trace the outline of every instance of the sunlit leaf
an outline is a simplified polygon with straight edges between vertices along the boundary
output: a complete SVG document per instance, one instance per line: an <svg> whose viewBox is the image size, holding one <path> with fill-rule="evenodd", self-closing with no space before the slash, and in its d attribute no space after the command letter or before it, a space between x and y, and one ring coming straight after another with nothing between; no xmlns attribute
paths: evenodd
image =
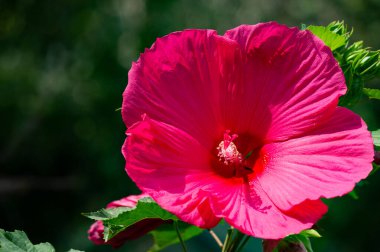
<svg viewBox="0 0 380 252"><path fill-rule="evenodd" d="M376 89L364 88L363 91L363 93L367 95L370 99L380 99L380 89Z"/></svg>
<svg viewBox="0 0 380 252"><path fill-rule="evenodd" d="M321 238L322 237L317 230L313 229L306 229L308 230L303 230L300 234L308 237L319 238Z"/></svg>
<svg viewBox="0 0 380 252"><path fill-rule="evenodd" d="M372 133L373 141L374 141L374 145L379 146L380 146L380 129L379 129L375 131L370 132Z"/></svg>
<svg viewBox="0 0 380 252"><path fill-rule="evenodd" d="M135 208L121 207L116 207L118 208L101 209L97 211L93 212L86 213L82 213L82 215L94 220L106 220L111 219L116 217L120 214L127 211L133 210Z"/></svg>
<svg viewBox="0 0 380 252"><path fill-rule="evenodd" d="M345 39L347 43L348 41L348 40L351 36L353 32L353 29L349 30L347 26L348 25L345 25L344 21L334 21L327 25L328 30L329 30L335 34L337 34L343 36Z"/></svg>
<svg viewBox="0 0 380 252"><path fill-rule="evenodd" d="M308 30L318 37L333 51L345 45L346 43L346 38L343 36L335 33L331 31L326 27L322 26L308 26L307 29Z"/></svg>

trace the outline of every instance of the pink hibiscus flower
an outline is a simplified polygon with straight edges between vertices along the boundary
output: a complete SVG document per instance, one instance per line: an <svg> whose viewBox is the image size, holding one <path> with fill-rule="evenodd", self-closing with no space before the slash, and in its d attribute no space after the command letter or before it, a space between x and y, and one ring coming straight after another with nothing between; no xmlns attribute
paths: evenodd
<svg viewBox="0 0 380 252"><path fill-rule="evenodd" d="M254 25L243 25L228 31L222 37L212 30L187 30L170 34L157 40L153 46L145 51L131 68L127 87L123 95L122 115L127 128L127 137L122 151L126 160L126 171L140 189L147 193L162 207L187 222L203 228L212 228L223 218L232 226L247 234L261 238L278 239L311 227L328 209L319 199L340 196L352 190L356 182L366 177L372 169L373 147L371 136L360 117L347 109L337 106L338 98L346 92L344 76L329 48L320 40L309 32L271 22Z"/></svg>
<svg viewBox="0 0 380 252"><path fill-rule="evenodd" d="M160 219L145 219L139 222L138 222L121 232L111 239L109 241L105 242L103 234L104 232L104 226L102 221L97 221L92 225L88 231L88 237L94 244L99 245L108 244L115 248L119 247L124 244L128 240L139 238L165 222ZM132 208L136 206L138 200L145 197L150 197L146 194L141 194L139 195L132 195L113 202L109 203L106 208L124 207L128 207Z"/></svg>

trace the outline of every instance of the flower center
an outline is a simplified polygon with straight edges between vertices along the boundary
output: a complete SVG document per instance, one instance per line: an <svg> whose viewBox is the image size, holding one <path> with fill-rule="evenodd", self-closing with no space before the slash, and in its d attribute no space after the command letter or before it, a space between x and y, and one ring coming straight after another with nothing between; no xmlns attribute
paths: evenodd
<svg viewBox="0 0 380 252"><path fill-rule="evenodd" d="M218 151L217 155L219 159L219 163L215 167L217 172L224 177L242 177L248 174L253 172L252 165L247 159L249 158L253 151L248 152L246 156L243 156L241 152L239 152L237 145L233 142L238 138L238 134L230 134L230 130L226 130L223 140L219 144L216 149Z"/></svg>
<svg viewBox="0 0 380 252"><path fill-rule="evenodd" d="M236 145L232 142L239 136L235 134L231 135L229 134L230 130L227 130L224 135L224 140L220 142L219 146L217 147L218 153L219 161L223 161L225 165L233 164L237 164L241 163L243 159L241 154L237 149Z"/></svg>

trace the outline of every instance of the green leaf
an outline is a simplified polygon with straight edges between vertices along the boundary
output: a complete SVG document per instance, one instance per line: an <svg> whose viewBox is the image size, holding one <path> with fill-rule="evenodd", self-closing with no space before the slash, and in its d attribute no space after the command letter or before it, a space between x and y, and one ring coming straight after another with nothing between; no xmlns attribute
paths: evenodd
<svg viewBox="0 0 380 252"><path fill-rule="evenodd" d="M364 180L357 182L354 188L348 195L352 197L352 198L356 200L360 198L359 197L357 193L358 189L361 187L365 186L368 182ZM374 171L372 170L370 174Z"/></svg>
<svg viewBox="0 0 380 252"><path fill-rule="evenodd" d="M358 194L356 192L354 188L350 193L349 191L349 194L353 199L358 200L359 198Z"/></svg>
<svg viewBox="0 0 380 252"><path fill-rule="evenodd" d="M346 82L348 89L347 93L339 99L339 105L342 106L348 107L352 107L360 100L362 96L364 83L362 79L359 77L352 74L351 75L351 71L348 72L350 73L345 74L346 80Z"/></svg>
<svg viewBox="0 0 380 252"><path fill-rule="evenodd" d="M370 132L372 133L373 141L374 141L374 145L379 146L380 146L380 129L379 129L375 131Z"/></svg>
<svg viewBox="0 0 380 252"><path fill-rule="evenodd" d="M53 246L49 243L41 243L33 246L36 248L36 251L43 252L54 252L55 250Z"/></svg>
<svg viewBox="0 0 380 252"><path fill-rule="evenodd" d="M105 224L116 225L130 226L141 220L146 219L151 219L153 218L165 220L178 220L178 218L174 215L161 208L154 200L148 197L140 199L137 203L136 207L132 208L125 208L126 210L119 214L117 217L108 219L103 221Z"/></svg>
<svg viewBox="0 0 380 252"><path fill-rule="evenodd" d="M380 71L380 51L371 51L370 48L363 48L363 43L360 41L355 43L348 48L345 53L345 58L346 62L353 73L354 74L360 77L364 80L368 80L372 79L377 76Z"/></svg>
<svg viewBox="0 0 380 252"><path fill-rule="evenodd" d="M310 30L318 36L332 49L334 57L338 62L344 74L348 90L346 94L339 99L339 105L350 108L357 104L360 100L363 94L367 94L371 98L376 98L380 96L377 90L363 89L366 82L380 75L380 50L373 51L370 47L365 47L363 41L357 41L350 44L349 41L353 32L353 29L349 30L343 21L335 21L325 27L317 26L310 26ZM331 34L329 35L328 31L340 37L333 38Z"/></svg>
<svg viewBox="0 0 380 252"><path fill-rule="evenodd" d="M278 245L274 250L275 252L282 251L303 251L306 249L307 252L313 252L310 241L308 237L302 236L291 235L281 240Z"/></svg>
<svg viewBox="0 0 380 252"><path fill-rule="evenodd" d="M13 232L4 231L3 229L0 229L0 252L55 252L54 247L49 243L41 243L33 245L27 236L25 232L17 230ZM84 252L77 250L71 249L67 252Z"/></svg>
<svg viewBox="0 0 380 252"><path fill-rule="evenodd" d="M371 99L380 99L380 91L379 89L375 89L365 88L363 89L363 93L369 97Z"/></svg>
<svg viewBox="0 0 380 252"><path fill-rule="evenodd" d="M280 242L274 251L278 252L279 251L287 251L287 249L294 249L294 251L298 251L297 248L300 249L305 249L309 252L313 252L312 246L309 238L319 238L322 236L314 229L309 229L303 231L298 234L290 235L281 240Z"/></svg>
<svg viewBox="0 0 380 252"><path fill-rule="evenodd" d="M319 232L314 229L306 229L308 230L304 230L299 234L307 237L319 238L323 237L319 234Z"/></svg>
<svg viewBox="0 0 380 252"><path fill-rule="evenodd" d="M118 208L101 209L97 211L93 212L86 213L82 213L82 215L94 220L106 220L111 219L116 217L120 214L122 213L130 210L134 208L122 207L116 207Z"/></svg>
<svg viewBox="0 0 380 252"><path fill-rule="evenodd" d="M308 252L313 252L313 251L309 237L304 236L300 235L301 236L297 236L297 238L304 246Z"/></svg>
<svg viewBox="0 0 380 252"><path fill-rule="evenodd" d="M102 209L98 211L89 213L82 214L87 217L96 220L102 220L105 227L104 234L104 239L107 241L111 239L119 233L134 224L145 219L153 219L170 220L177 221L178 219L176 216L170 213L163 209L155 202L150 197L140 198L135 207L131 208L127 207L122 207L107 209Z"/></svg>
<svg viewBox="0 0 380 252"><path fill-rule="evenodd" d="M176 244L180 242L178 238L177 234L172 224L164 224L157 228L157 229L150 232L152 235L154 240L154 244L149 250L149 252L155 252L160 251L165 248L171 245ZM190 239L196 236L201 234L204 230L192 225L179 221L178 223L181 234L182 239L185 241Z"/></svg>
<svg viewBox="0 0 380 252"><path fill-rule="evenodd" d="M333 21L327 26L328 30L329 30L335 34L341 35L342 36L346 39L346 43L347 43L353 32L353 30L348 30L347 24L346 26L344 23L344 21Z"/></svg>
<svg viewBox="0 0 380 252"><path fill-rule="evenodd" d="M380 91L376 89L363 89L366 82L380 75L380 51L378 50L373 51L370 47L365 47L363 41L357 41L350 44L349 41L353 33L353 29L349 30L343 21L334 21L325 27L323 26L308 26L307 29L320 38L333 52L334 57L338 62L345 76L347 87L348 89L346 94L339 99L339 105L350 108L357 104L362 97L363 93L372 99L380 99Z"/></svg>
<svg viewBox="0 0 380 252"><path fill-rule="evenodd" d="M55 250L50 243L42 243L35 245L32 244L25 233L25 232L17 230L13 232L8 232L1 229L0 230L0 252L11 252L9 251L16 252L54 252Z"/></svg>
<svg viewBox="0 0 380 252"><path fill-rule="evenodd" d="M320 26L308 26L307 29L308 30L321 39L331 50L332 51L334 51L339 48L344 46L346 43L346 38L342 35L337 34L331 31L328 27Z"/></svg>
<svg viewBox="0 0 380 252"><path fill-rule="evenodd" d="M373 175L375 173L379 170L380 170L380 166L374 163L372 163L373 168L371 172L370 171L370 175Z"/></svg>

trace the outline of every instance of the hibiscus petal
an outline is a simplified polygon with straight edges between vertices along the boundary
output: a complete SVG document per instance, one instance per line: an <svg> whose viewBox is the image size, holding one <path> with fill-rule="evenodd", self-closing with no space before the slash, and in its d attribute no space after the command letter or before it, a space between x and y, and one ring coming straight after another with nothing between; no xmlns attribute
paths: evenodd
<svg viewBox="0 0 380 252"><path fill-rule="evenodd" d="M128 85L123 95L122 116L127 127L140 120L141 114L145 113L153 119L172 125L190 134L199 140L205 146L214 148L215 141L222 136L225 130L221 125L221 106L228 106L228 96L229 88L236 80L237 71L242 63L239 45L235 42L218 35L212 30L188 30L181 32L175 32L157 40L153 46L142 54L137 62L133 64L128 77Z"/></svg>
<svg viewBox="0 0 380 252"><path fill-rule="evenodd" d="M329 198L343 195L351 191L357 182L366 177L372 169L371 163L374 155L372 139L364 122L360 117L347 109L338 107L329 121L317 129L305 136L283 142L268 144L263 147L260 154L260 159L254 169L263 188L273 202L281 209L288 209L306 199L317 199L321 197Z"/></svg>
<svg viewBox="0 0 380 252"><path fill-rule="evenodd" d="M255 237L266 239L279 239L294 233L298 233L303 230L309 228L327 212L327 208L320 200L312 201L306 201L285 212L277 208L268 197L259 184L254 179L249 182L243 183L231 183L229 179L219 185L219 189L214 183L214 188L218 193L213 194L212 208L218 217L223 217L228 223L242 232Z"/></svg>
<svg viewBox="0 0 380 252"><path fill-rule="evenodd" d="M296 28L291 28L272 22L255 25L243 25L226 32L225 36L238 42L247 56L243 72L243 85L238 86L242 91L236 91L241 94L239 108L231 120L237 122L240 128L245 128L254 135L264 138L264 142L283 140L300 135L314 128L329 117L336 107L339 97L345 93L346 89L344 77L342 72L328 47L324 45L322 41L308 31L301 31Z"/></svg>
<svg viewBox="0 0 380 252"><path fill-rule="evenodd" d="M135 124L127 130L128 137L123 147L123 153L126 159L126 170L128 174L141 190L148 194L162 207L185 221L203 228L210 228L216 225L220 220L211 211L207 194L201 189L205 185L200 178L208 178L213 172L209 163L210 158L209 152L202 147L196 140L186 133L170 125L147 118Z"/></svg>

